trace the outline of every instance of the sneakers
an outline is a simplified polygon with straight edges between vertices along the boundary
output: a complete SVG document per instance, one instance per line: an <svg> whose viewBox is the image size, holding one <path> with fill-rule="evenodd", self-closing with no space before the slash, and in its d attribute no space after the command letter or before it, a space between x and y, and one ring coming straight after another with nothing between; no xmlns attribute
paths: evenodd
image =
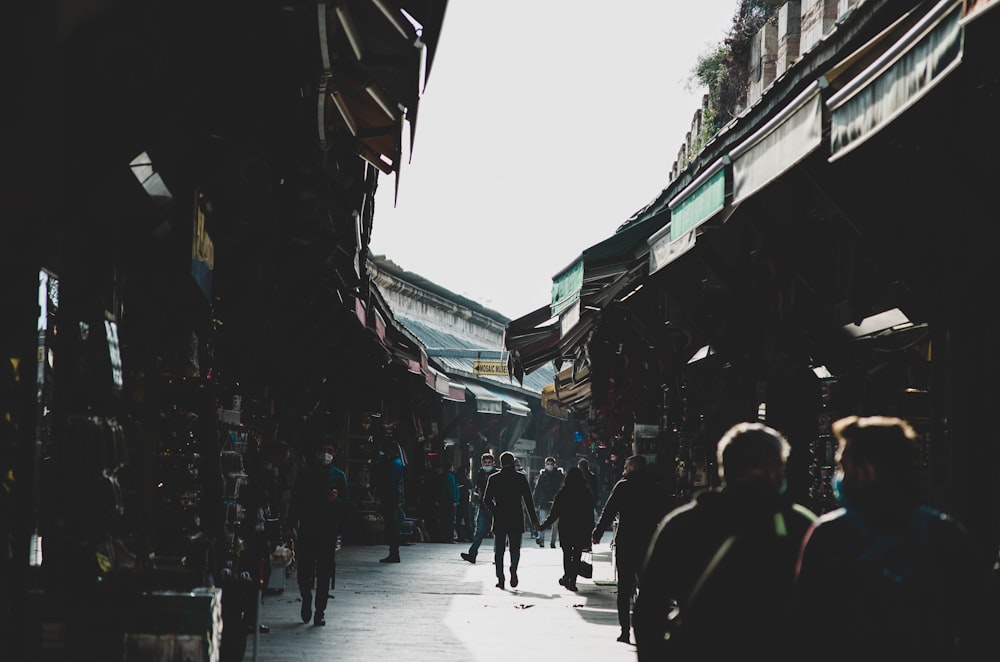
<svg viewBox="0 0 1000 662"><path fill-rule="evenodd" d="M468 553L463 552L460 555L462 559L470 563L475 564L476 562L476 556Z"/></svg>
<svg viewBox="0 0 1000 662"><path fill-rule="evenodd" d="M400 558L398 554L392 554L390 553L387 557L380 559L379 563L399 563L401 562Z"/></svg>
<svg viewBox="0 0 1000 662"><path fill-rule="evenodd" d="M535 540L537 545L540 547L544 548L545 544L544 540L540 538L536 538Z"/></svg>
<svg viewBox="0 0 1000 662"><path fill-rule="evenodd" d="M511 568L510 573L510 584L512 588L518 586L518 578L516 570L517 569Z"/></svg>
<svg viewBox="0 0 1000 662"><path fill-rule="evenodd" d="M550 548L553 548L553 550L556 546L555 542L551 542L553 543L550 543Z"/></svg>
<svg viewBox="0 0 1000 662"><path fill-rule="evenodd" d="M324 613L317 611L315 615L314 622L314 626L325 626L326 624Z"/></svg>

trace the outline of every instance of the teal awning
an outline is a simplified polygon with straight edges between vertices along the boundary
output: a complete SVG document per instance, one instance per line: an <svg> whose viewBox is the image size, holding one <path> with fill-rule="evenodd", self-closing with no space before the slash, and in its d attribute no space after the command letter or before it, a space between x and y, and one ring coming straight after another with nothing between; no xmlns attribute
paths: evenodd
<svg viewBox="0 0 1000 662"><path fill-rule="evenodd" d="M962 62L964 31L961 21L963 3L958 0L943 0L880 57L828 100L827 104L831 111L830 162L848 153L883 128L922 97Z"/></svg>
<svg viewBox="0 0 1000 662"><path fill-rule="evenodd" d="M626 273L630 263L641 257L648 251L647 238L656 230L663 225L669 216L666 211L622 227L611 236L584 250L580 258L553 278L551 312L553 317L557 316L579 300L586 281L592 283L597 279L605 279Z"/></svg>
<svg viewBox="0 0 1000 662"><path fill-rule="evenodd" d="M554 277L552 287L552 303L551 308L552 316L556 316L578 300L582 289L584 272L584 261L582 257Z"/></svg>
<svg viewBox="0 0 1000 662"><path fill-rule="evenodd" d="M722 210L725 205L726 185L726 166L729 159L724 157L715 163L676 196L668 204L671 214L671 221L670 237L677 238L700 225Z"/></svg>

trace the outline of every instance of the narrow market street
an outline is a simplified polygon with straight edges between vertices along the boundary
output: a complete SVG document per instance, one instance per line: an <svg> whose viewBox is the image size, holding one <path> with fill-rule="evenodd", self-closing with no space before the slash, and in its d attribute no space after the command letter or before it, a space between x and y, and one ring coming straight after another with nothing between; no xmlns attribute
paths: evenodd
<svg viewBox="0 0 1000 662"><path fill-rule="evenodd" d="M387 549L383 546L346 546L338 552L336 587L326 615L325 628L302 623L298 593L293 572L281 594L264 594L261 622L269 631L258 636L259 652L254 657L254 637L248 638L245 659L278 662L297 660L429 660L498 661L556 659L623 661L635 660L635 646L617 642L616 594L610 546L606 543L594 547L594 579L580 579L577 594L567 591L556 582L562 573L560 549L540 548L525 534L517 588L497 589L492 559L492 540L485 540L475 566L464 561L458 555L469 547L465 544L414 543L401 549L402 564L379 564Z"/></svg>

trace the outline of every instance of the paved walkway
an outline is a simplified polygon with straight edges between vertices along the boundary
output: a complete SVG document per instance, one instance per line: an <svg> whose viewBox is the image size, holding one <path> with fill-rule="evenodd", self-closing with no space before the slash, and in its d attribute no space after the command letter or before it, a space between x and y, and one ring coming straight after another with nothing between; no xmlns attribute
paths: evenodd
<svg viewBox="0 0 1000 662"><path fill-rule="evenodd" d="M527 534L523 542L518 588L497 589L492 556L492 540L485 541L475 566L459 558L468 544L415 543L401 549L402 564L381 564L377 561L387 553L384 546L347 546L338 552L336 590L328 608L325 628L301 623L300 602L294 575L288 578L283 594L264 596L260 620L271 630L258 636L259 651L254 655L254 637L248 638L245 660L276 662L307 660L514 662L557 659L635 662L635 646L617 642L616 589L608 544L594 547L595 578L578 580L578 593L567 592L557 581L562 574L561 550L538 547Z"/></svg>

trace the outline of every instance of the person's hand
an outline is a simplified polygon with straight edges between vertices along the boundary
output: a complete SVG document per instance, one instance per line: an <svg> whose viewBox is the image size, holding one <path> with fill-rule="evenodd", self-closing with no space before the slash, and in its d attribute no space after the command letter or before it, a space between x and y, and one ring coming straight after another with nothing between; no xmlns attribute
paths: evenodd
<svg viewBox="0 0 1000 662"><path fill-rule="evenodd" d="M536 522L534 523L532 523L532 529L537 532L538 531L540 530L540 527L538 523Z"/></svg>
<svg viewBox="0 0 1000 662"><path fill-rule="evenodd" d="M329 488L326 493L326 498L327 496L328 501L335 501L339 495L339 491L335 488Z"/></svg>

